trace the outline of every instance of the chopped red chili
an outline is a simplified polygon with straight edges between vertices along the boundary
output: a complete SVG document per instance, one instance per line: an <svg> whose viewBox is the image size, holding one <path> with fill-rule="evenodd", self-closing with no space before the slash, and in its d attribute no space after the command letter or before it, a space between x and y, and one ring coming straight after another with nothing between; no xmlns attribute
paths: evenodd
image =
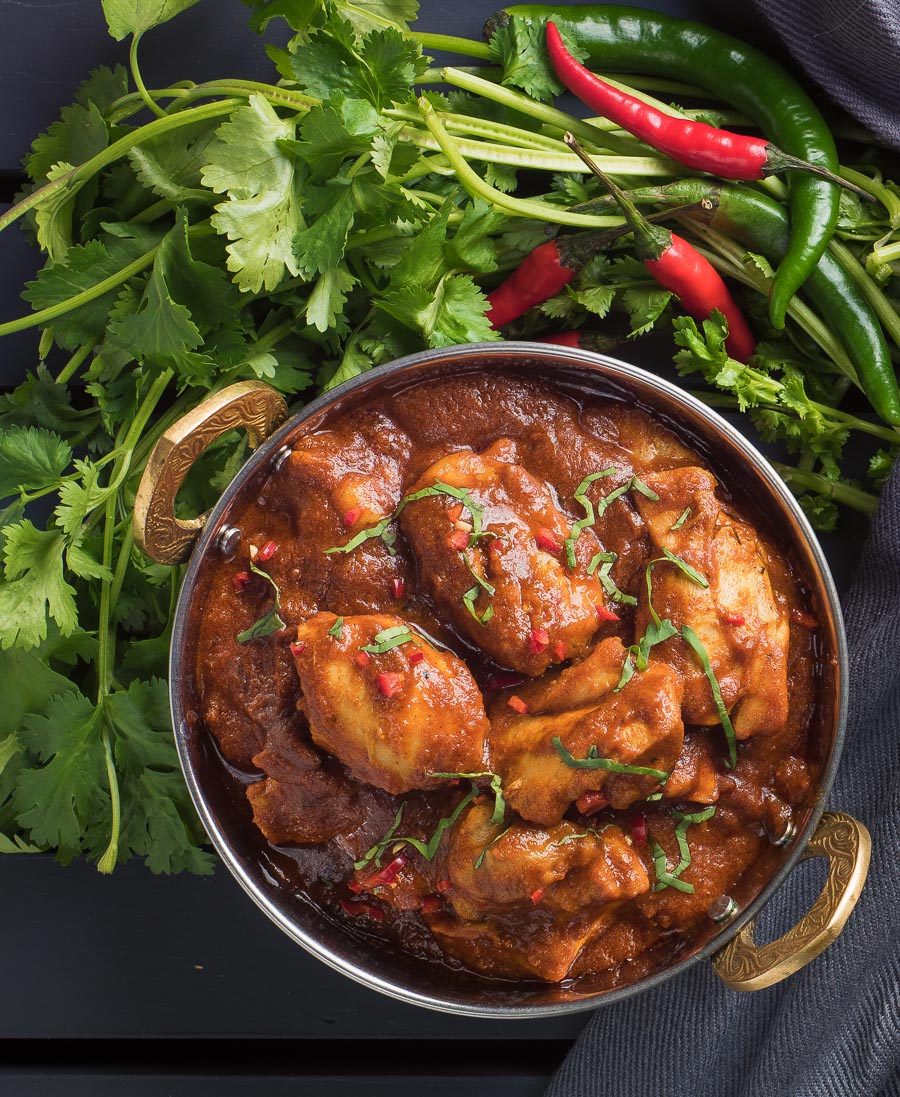
<svg viewBox="0 0 900 1097"><path fill-rule="evenodd" d="M632 817L630 822L631 834L634 843L642 847L647 846L647 836L646 819L643 812L636 812Z"/></svg>
<svg viewBox="0 0 900 1097"><path fill-rule="evenodd" d="M378 674L377 679L377 685L380 692L387 698L393 697L402 687L403 677L400 673L392 672L383 672Z"/></svg>
<svg viewBox="0 0 900 1097"><path fill-rule="evenodd" d="M457 551L462 551L468 546L469 538L468 532L461 530L456 530L448 537L448 543L449 547Z"/></svg>
<svg viewBox="0 0 900 1097"><path fill-rule="evenodd" d="M361 894L365 890L362 884L356 880L350 880L348 883L348 889L356 895Z"/></svg>
<svg viewBox="0 0 900 1097"><path fill-rule="evenodd" d="M602 792L590 790L582 794L576 802L576 808L583 816L590 816L595 814L608 806L609 802Z"/></svg>
<svg viewBox="0 0 900 1097"><path fill-rule="evenodd" d="M522 699L515 695L514 695L507 699L508 706L518 713L523 714L527 713L529 709L528 705Z"/></svg>
<svg viewBox="0 0 900 1097"><path fill-rule="evenodd" d="M489 692L495 692L498 690L519 685L525 681L525 676L511 672L502 671L491 675L484 681L484 691Z"/></svg>
<svg viewBox="0 0 900 1097"><path fill-rule="evenodd" d="M598 616L601 621L619 621L620 619L618 615L604 606L602 605L597 605L596 608Z"/></svg>
<svg viewBox="0 0 900 1097"><path fill-rule="evenodd" d="M424 898L419 908L421 914L431 914L443 908L443 902L438 895L429 895Z"/></svg>
<svg viewBox="0 0 900 1097"><path fill-rule="evenodd" d="M363 916L367 916L378 922L383 920L384 915L382 910L367 903L340 898L339 903L344 911L354 917Z"/></svg>
<svg viewBox="0 0 900 1097"><path fill-rule="evenodd" d="M811 614L804 610L797 608L791 609L791 620L799 626L812 631L818 627L818 620Z"/></svg>
<svg viewBox="0 0 900 1097"><path fill-rule="evenodd" d="M530 896L532 903L536 905L542 901L546 893L546 889L541 887L532 892Z"/></svg>
<svg viewBox="0 0 900 1097"><path fill-rule="evenodd" d="M743 614L735 613L724 613L722 616L724 621L732 626L739 627L745 625L745 618Z"/></svg>
<svg viewBox="0 0 900 1097"><path fill-rule="evenodd" d="M292 642L290 645L290 651L293 656L296 657L302 654L305 649L305 643L301 642Z"/></svg>
<svg viewBox="0 0 900 1097"><path fill-rule="evenodd" d="M394 884L402 870L408 862L408 857L402 853L397 856L387 865L374 874L363 881L363 885L367 888L371 888L379 886L389 886Z"/></svg>
<svg viewBox="0 0 900 1097"><path fill-rule="evenodd" d="M258 552L257 560L261 562L266 562L274 556L278 550L278 544L271 540L266 542Z"/></svg>
<svg viewBox="0 0 900 1097"><path fill-rule="evenodd" d="M361 667L367 666L370 662L370 656L368 652L360 650L354 656L356 663Z"/></svg>
<svg viewBox="0 0 900 1097"><path fill-rule="evenodd" d="M442 894L449 890L452 886L451 881L447 878L437 881L436 888L437 891Z"/></svg>
<svg viewBox="0 0 900 1097"><path fill-rule="evenodd" d="M540 654L549 646L549 636L547 630L533 628L530 634L528 644L528 651L532 654Z"/></svg>
<svg viewBox="0 0 900 1097"><path fill-rule="evenodd" d="M354 506L346 511L343 517L343 522L346 527L352 527L357 523L363 512L363 508L360 506Z"/></svg>
<svg viewBox="0 0 900 1097"><path fill-rule="evenodd" d="M537 533L535 539L538 547L542 550L555 555L561 553L563 546L552 530L545 528L540 528Z"/></svg>
<svg viewBox="0 0 900 1097"><path fill-rule="evenodd" d="M403 599L405 592L405 579L401 577L400 578L396 578L391 581L391 589L393 598L398 601Z"/></svg>
<svg viewBox="0 0 900 1097"><path fill-rule="evenodd" d="M233 580L234 588L237 593L241 593L247 588L251 581L250 573L243 571L234 575Z"/></svg>
<svg viewBox="0 0 900 1097"><path fill-rule="evenodd" d="M416 649L408 655L408 663L413 666L416 665L424 660L425 656L424 652L420 649Z"/></svg>

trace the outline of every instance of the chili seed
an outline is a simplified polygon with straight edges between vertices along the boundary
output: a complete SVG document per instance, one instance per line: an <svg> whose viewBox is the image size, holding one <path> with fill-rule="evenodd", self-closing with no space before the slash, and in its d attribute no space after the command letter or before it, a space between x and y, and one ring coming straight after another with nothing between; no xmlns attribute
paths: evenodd
<svg viewBox="0 0 900 1097"><path fill-rule="evenodd" d="M247 588L251 581L250 573L243 571L234 575L233 580L234 588L237 593L241 593Z"/></svg>

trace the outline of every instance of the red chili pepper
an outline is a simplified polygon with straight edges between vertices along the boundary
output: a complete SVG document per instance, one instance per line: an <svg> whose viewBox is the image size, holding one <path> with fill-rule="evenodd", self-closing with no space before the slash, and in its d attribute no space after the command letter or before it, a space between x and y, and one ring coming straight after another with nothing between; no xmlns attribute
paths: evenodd
<svg viewBox="0 0 900 1097"><path fill-rule="evenodd" d="M745 619L744 615L737 613L724 613L721 618L728 624L739 628L745 624Z"/></svg>
<svg viewBox="0 0 900 1097"><path fill-rule="evenodd" d="M515 695L514 695L507 699L507 705L520 714L526 714L529 710L529 706L522 699Z"/></svg>
<svg viewBox="0 0 900 1097"><path fill-rule="evenodd" d="M565 660L567 656L566 647L565 643L562 641L558 641L553 644L551 649L555 659L561 662Z"/></svg>
<svg viewBox="0 0 900 1097"><path fill-rule="evenodd" d="M601 792L595 791L586 791L576 802L576 808L583 816L590 816L595 814L610 804L608 800Z"/></svg>
<svg viewBox="0 0 900 1097"><path fill-rule="evenodd" d="M305 649L305 643L301 642L293 642L289 645L291 654L296 657L302 654Z"/></svg>
<svg viewBox="0 0 900 1097"><path fill-rule="evenodd" d="M234 588L237 593L243 592L251 582L251 577L249 573L245 571L234 574L233 580Z"/></svg>
<svg viewBox="0 0 900 1097"><path fill-rule="evenodd" d="M356 663L361 667L367 666L370 662L370 656L368 652L361 650L354 655Z"/></svg>
<svg viewBox="0 0 900 1097"><path fill-rule="evenodd" d="M275 542L270 540L265 543L258 551L257 560L261 562L267 562L275 555L278 550L278 546Z"/></svg>
<svg viewBox="0 0 900 1097"><path fill-rule="evenodd" d="M620 620L619 616L612 611L607 609L605 606L598 604L596 607L597 614L601 621L618 621Z"/></svg>
<svg viewBox="0 0 900 1097"><path fill-rule="evenodd" d="M634 253L661 286L677 295L684 310L700 322L708 319L714 309L722 313L728 324L726 347L730 356L745 363L755 351L755 341L743 315L733 300L722 278L707 260L683 238L658 225L651 225L624 193L590 158L571 134L565 134L565 141L598 177L617 202L634 234Z"/></svg>
<svg viewBox="0 0 900 1097"><path fill-rule="evenodd" d="M589 107L685 166L735 180L760 180L769 175L789 170L799 170L823 176L840 185L844 182L828 170L788 154L763 138L746 136L714 127L698 121L668 114L620 90L589 71L567 50L556 26L551 20L546 27L548 52L557 75L563 84Z"/></svg>
<svg viewBox="0 0 900 1097"><path fill-rule="evenodd" d="M420 649L416 649L409 653L408 658L408 663L413 667L424 660L425 656L424 652Z"/></svg>
<svg viewBox="0 0 900 1097"><path fill-rule="evenodd" d="M593 351L599 353L603 353L615 349L622 343L623 339L612 336L605 336L595 332L580 330L570 330L556 333L528 337L533 341Z"/></svg>
<svg viewBox="0 0 900 1097"><path fill-rule="evenodd" d="M419 912L424 915L434 913L443 908L443 902L438 895L431 895L424 898L419 908Z"/></svg>
<svg viewBox="0 0 900 1097"><path fill-rule="evenodd" d="M641 812L636 812L632 817L630 823L631 835L634 843L644 848L647 844L647 832L645 815Z"/></svg>
<svg viewBox="0 0 900 1097"><path fill-rule="evenodd" d="M437 891L442 894L449 890L452 886L451 881L447 878L437 881L436 888Z"/></svg>
<svg viewBox="0 0 900 1097"><path fill-rule="evenodd" d="M512 687L522 684L526 680L524 676L516 673L502 671L489 676L484 683L484 690L487 692L495 692L501 689Z"/></svg>
<svg viewBox="0 0 900 1097"><path fill-rule="evenodd" d="M544 551L557 555L562 552L562 545L552 530L545 528L540 528L537 533L535 539L537 546Z"/></svg>
<svg viewBox="0 0 900 1097"><path fill-rule="evenodd" d="M456 530L448 538L448 543L449 547L457 551L463 551L468 545L469 539L469 535L466 531Z"/></svg>
<svg viewBox="0 0 900 1097"><path fill-rule="evenodd" d="M531 893L530 898L533 904L537 905L542 901L546 893L546 888L540 887Z"/></svg>
<svg viewBox="0 0 900 1097"><path fill-rule="evenodd" d="M363 881L364 888L371 888L379 886L389 886L395 883L400 873L408 862L408 857L402 853L397 856L387 865L374 874Z"/></svg>
<svg viewBox="0 0 900 1097"><path fill-rule="evenodd" d="M549 635L547 630L533 628L530 633L528 643L528 651L532 654L540 654L549 646Z"/></svg>
<svg viewBox="0 0 900 1097"><path fill-rule="evenodd" d="M350 880L347 885L349 890L356 895L360 895L365 889L359 881L355 880Z"/></svg>
<svg viewBox="0 0 900 1097"><path fill-rule="evenodd" d="M401 577L402 578L396 578L391 581L391 589L393 598L398 601L403 599L405 592L405 579Z"/></svg>
<svg viewBox="0 0 900 1097"><path fill-rule="evenodd" d="M346 511L343 517L343 524L349 528L356 524L363 512L363 508L360 506L354 506Z"/></svg>
<svg viewBox="0 0 900 1097"><path fill-rule="evenodd" d="M402 688L403 678L402 674L394 672L382 672L377 675L377 686L382 695L387 698L391 698Z"/></svg>
<svg viewBox="0 0 900 1097"><path fill-rule="evenodd" d="M367 916L378 922L383 920L384 915L382 910L367 903L340 898L339 901L340 905L344 911L354 917Z"/></svg>
<svg viewBox="0 0 900 1097"><path fill-rule="evenodd" d="M818 620L811 614L804 610L797 608L793 608L790 615L793 622L806 629L811 630L818 628Z"/></svg>

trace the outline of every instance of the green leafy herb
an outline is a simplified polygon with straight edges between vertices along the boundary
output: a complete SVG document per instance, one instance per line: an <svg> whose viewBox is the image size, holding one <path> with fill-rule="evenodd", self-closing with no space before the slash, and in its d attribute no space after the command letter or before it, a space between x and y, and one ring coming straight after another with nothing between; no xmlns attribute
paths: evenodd
<svg viewBox="0 0 900 1097"><path fill-rule="evenodd" d="M687 506L684 510L674 524L670 527L670 531L677 531L685 524L691 513L691 507Z"/></svg>
<svg viewBox="0 0 900 1097"><path fill-rule="evenodd" d="M508 833L512 828L511 824L494 837L480 852L474 863L474 868L477 869L481 867L488 851Z"/></svg>
<svg viewBox="0 0 900 1097"><path fill-rule="evenodd" d="M728 750L726 761L727 768L733 768L737 759L737 748L735 731L723 700L719 684L711 665L706 649L696 632L689 625L684 625L681 630L682 637L697 655L711 688L716 708L725 733Z"/></svg>
<svg viewBox="0 0 900 1097"><path fill-rule="evenodd" d="M568 834L563 837L554 843L557 846L562 846L572 841L592 837L599 837L607 829L615 825L610 823L598 829L588 827L586 831L580 833Z"/></svg>
<svg viewBox="0 0 900 1097"><path fill-rule="evenodd" d="M263 615L247 629L237 634L236 639L239 643L245 643L251 640L265 637L286 627L285 623L280 616L280 588L268 573L251 561L249 566L252 572L264 578L272 586L274 593L274 603L271 609ZM333 628L344 623L340 617ZM332 630L328 631L333 635L340 635Z"/></svg>
<svg viewBox="0 0 900 1097"><path fill-rule="evenodd" d="M656 879L653 890L660 891L667 887L689 894L694 894L694 888L692 884L682 880L672 872L668 871L668 864L665 852L655 840L651 839L649 845L650 850L653 860Z"/></svg>
<svg viewBox="0 0 900 1097"><path fill-rule="evenodd" d="M586 494L588 487L598 479L606 477L615 473L616 468L610 468L587 475L575 490L574 498L583 508L585 512L585 517L574 524L569 537L564 542L567 564L570 569L574 569L576 565L575 550L575 545L582 531L596 522L596 516L593 504Z"/></svg>
<svg viewBox="0 0 900 1097"><path fill-rule="evenodd" d="M679 879L683 872L691 863L691 853L687 840L687 830L690 825L705 822L715 814L716 806L711 806L701 811L691 814L673 811L673 815L676 820L675 835L681 859L675 869L669 870L665 853L655 841L651 841L651 853L653 857L656 877L653 891L660 891L667 887L689 893L695 892L693 886Z"/></svg>
<svg viewBox="0 0 900 1097"><path fill-rule="evenodd" d="M416 638L406 625L388 627L378 632L375 636L371 644L363 646L361 650L375 654L379 654L407 643L417 643Z"/></svg>
<svg viewBox="0 0 900 1097"><path fill-rule="evenodd" d="M327 630L329 635L339 639L342 637L344 622L344 617L338 617L332 626Z"/></svg>
<svg viewBox="0 0 900 1097"><path fill-rule="evenodd" d="M433 860L445 832L453 826L463 811L481 791L473 784L471 789L457 805L451 815L439 820L431 837L427 842L417 838L395 835L402 813L402 805L391 828L384 838L370 848L361 860L355 862L354 866L357 870L366 867L374 858L376 865L380 865L383 854L388 849L397 854L404 846L411 846L427 860Z"/></svg>
<svg viewBox="0 0 900 1097"><path fill-rule="evenodd" d="M602 564L598 577L605 590L615 602L625 605L637 605L637 600L634 596L626 594L620 590L611 576L611 568L618 558L617 554L613 552L603 552L595 555L592 559L588 568L588 575L593 574L598 564Z"/></svg>
<svg viewBox="0 0 900 1097"><path fill-rule="evenodd" d="M443 779L463 779L476 780L483 777L491 777L490 788L494 796L494 808L490 822L494 825L499 825L503 821L506 810L506 805L502 790L502 780L501 776L490 771L486 771L471 773L453 773L428 771L428 775Z"/></svg>
<svg viewBox="0 0 900 1097"><path fill-rule="evenodd" d="M617 773L652 776L663 782L667 780L669 775L667 772L648 767L620 763L610 759L600 757L596 746L592 745L589 749L586 757L581 759L575 758L564 745L558 735L551 740L556 751L563 763L571 768L593 770L604 770Z"/></svg>

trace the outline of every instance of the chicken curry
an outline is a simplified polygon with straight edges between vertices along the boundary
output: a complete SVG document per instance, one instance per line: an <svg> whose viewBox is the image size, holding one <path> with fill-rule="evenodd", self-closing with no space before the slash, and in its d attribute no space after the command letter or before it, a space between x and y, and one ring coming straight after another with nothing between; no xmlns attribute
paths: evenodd
<svg viewBox="0 0 900 1097"><path fill-rule="evenodd" d="M265 840L296 865L296 881L329 918L427 960L497 979L557 982L605 973L611 985L632 981L667 962L709 923L712 910L793 831L795 815L807 809L818 771L809 742L816 705L816 621L793 562L731 496L704 459L656 415L615 398L584 397L511 372L434 380L398 389L372 404L342 412L293 443L290 454L235 519L242 538L235 553L212 560L201 574L195 676L197 710Z"/></svg>

